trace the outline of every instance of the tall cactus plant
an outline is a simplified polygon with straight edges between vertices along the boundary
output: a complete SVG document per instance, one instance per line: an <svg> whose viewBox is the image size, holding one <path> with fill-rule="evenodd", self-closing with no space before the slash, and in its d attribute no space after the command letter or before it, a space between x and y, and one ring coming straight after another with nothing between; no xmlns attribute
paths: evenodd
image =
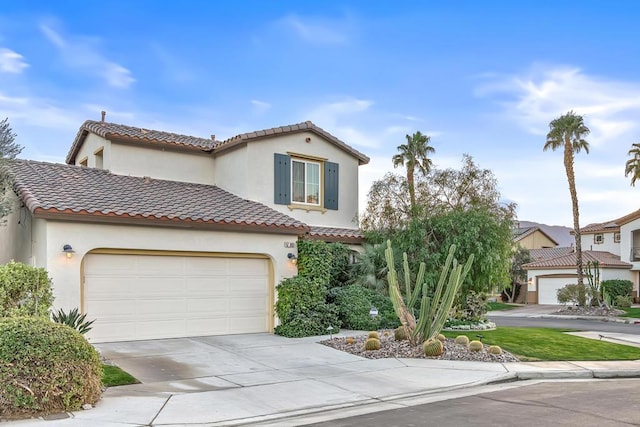
<svg viewBox="0 0 640 427"><path fill-rule="evenodd" d="M389 294L397 315L406 331L410 341L413 345L438 335L443 327L458 291L470 269L474 258L472 254L464 265L458 264L454 257L456 246L451 245L437 284L433 297L429 297L428 285L424 280L426 266L423 261L420 265L419 271L412 290L410 279L410 272L406 252L403 256L403 268L406 290L406 304L400 292L397 273L394 266L394 260L391 242L387 240L387 247L385 254L388 270ZM414 317L413 308L421 292L422 293L421 306L418 320Z"/></svg>

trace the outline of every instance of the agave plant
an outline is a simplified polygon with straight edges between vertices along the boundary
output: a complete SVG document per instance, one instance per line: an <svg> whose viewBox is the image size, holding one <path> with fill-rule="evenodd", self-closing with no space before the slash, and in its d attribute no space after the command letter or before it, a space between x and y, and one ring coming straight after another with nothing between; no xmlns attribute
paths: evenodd
<svg viewBox="0 0 640 427"><path fill-rule="evenodd" d="M52 313L52 320L57 323L68 325L82 334L84 334L92 329L91 325L95 322L95 319L90 321L85 321L86 317L86 313L84 314L80 314L77 308L73 308L69 313L65 313L64 309L60 309L56 312Z"/></svg>

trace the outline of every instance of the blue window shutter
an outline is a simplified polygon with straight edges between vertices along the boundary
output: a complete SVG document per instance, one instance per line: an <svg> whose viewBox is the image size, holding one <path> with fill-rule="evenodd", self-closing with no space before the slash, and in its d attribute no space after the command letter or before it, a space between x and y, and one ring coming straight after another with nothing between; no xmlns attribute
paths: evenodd
<svg viewBox="0 0 640 427"><path fill-rule="evenodd" d="M291 202L290 188L291 190L291 177L290 156L282 154L275 153L274 160L274 204L282 204L289 205Z"/></svg>
<svg viewBox="0 0 640 427"><path fill-rule="evenodd" d="M338 210L339 179L339 167L338 163L326 162L324 164L324 208L334 210Z"/></svg>

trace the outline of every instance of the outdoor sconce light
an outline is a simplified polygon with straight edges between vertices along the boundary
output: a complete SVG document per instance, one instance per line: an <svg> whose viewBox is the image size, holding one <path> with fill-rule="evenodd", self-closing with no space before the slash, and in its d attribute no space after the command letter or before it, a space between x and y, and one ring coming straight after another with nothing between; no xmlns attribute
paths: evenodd
<svg viewBox="0 0 640 427"><path fill-rule="evenodd" d="M72 258L72 257L75 252L70 244L65 244L63 247L63 251L68 259Z"/></svg>
<svg viewBox="0 0 640 427"><path fill-rule="evenodd" d="M292 264L296 265L297 263L297 256L293 253L288 253L287 257L292 263Z"/></svg>

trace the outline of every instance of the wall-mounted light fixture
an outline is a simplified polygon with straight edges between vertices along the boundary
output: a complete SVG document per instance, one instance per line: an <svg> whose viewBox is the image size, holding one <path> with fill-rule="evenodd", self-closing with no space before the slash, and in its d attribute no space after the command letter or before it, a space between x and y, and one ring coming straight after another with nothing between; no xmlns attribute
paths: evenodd
<svg viewBox="0 0 640 427"><path fill-rule="evenodd" d="M288 253L287 257L292 263L292 264L296 265L297 263L297 256L293 253Z"/></svg>
<svg viewBox="0 0 640 427"><path fill-rule="evenodd" d="M67 258L72 258L72 257L75 252L70 244L65 244L63 247L63 253L65 253Z"/></svg>

